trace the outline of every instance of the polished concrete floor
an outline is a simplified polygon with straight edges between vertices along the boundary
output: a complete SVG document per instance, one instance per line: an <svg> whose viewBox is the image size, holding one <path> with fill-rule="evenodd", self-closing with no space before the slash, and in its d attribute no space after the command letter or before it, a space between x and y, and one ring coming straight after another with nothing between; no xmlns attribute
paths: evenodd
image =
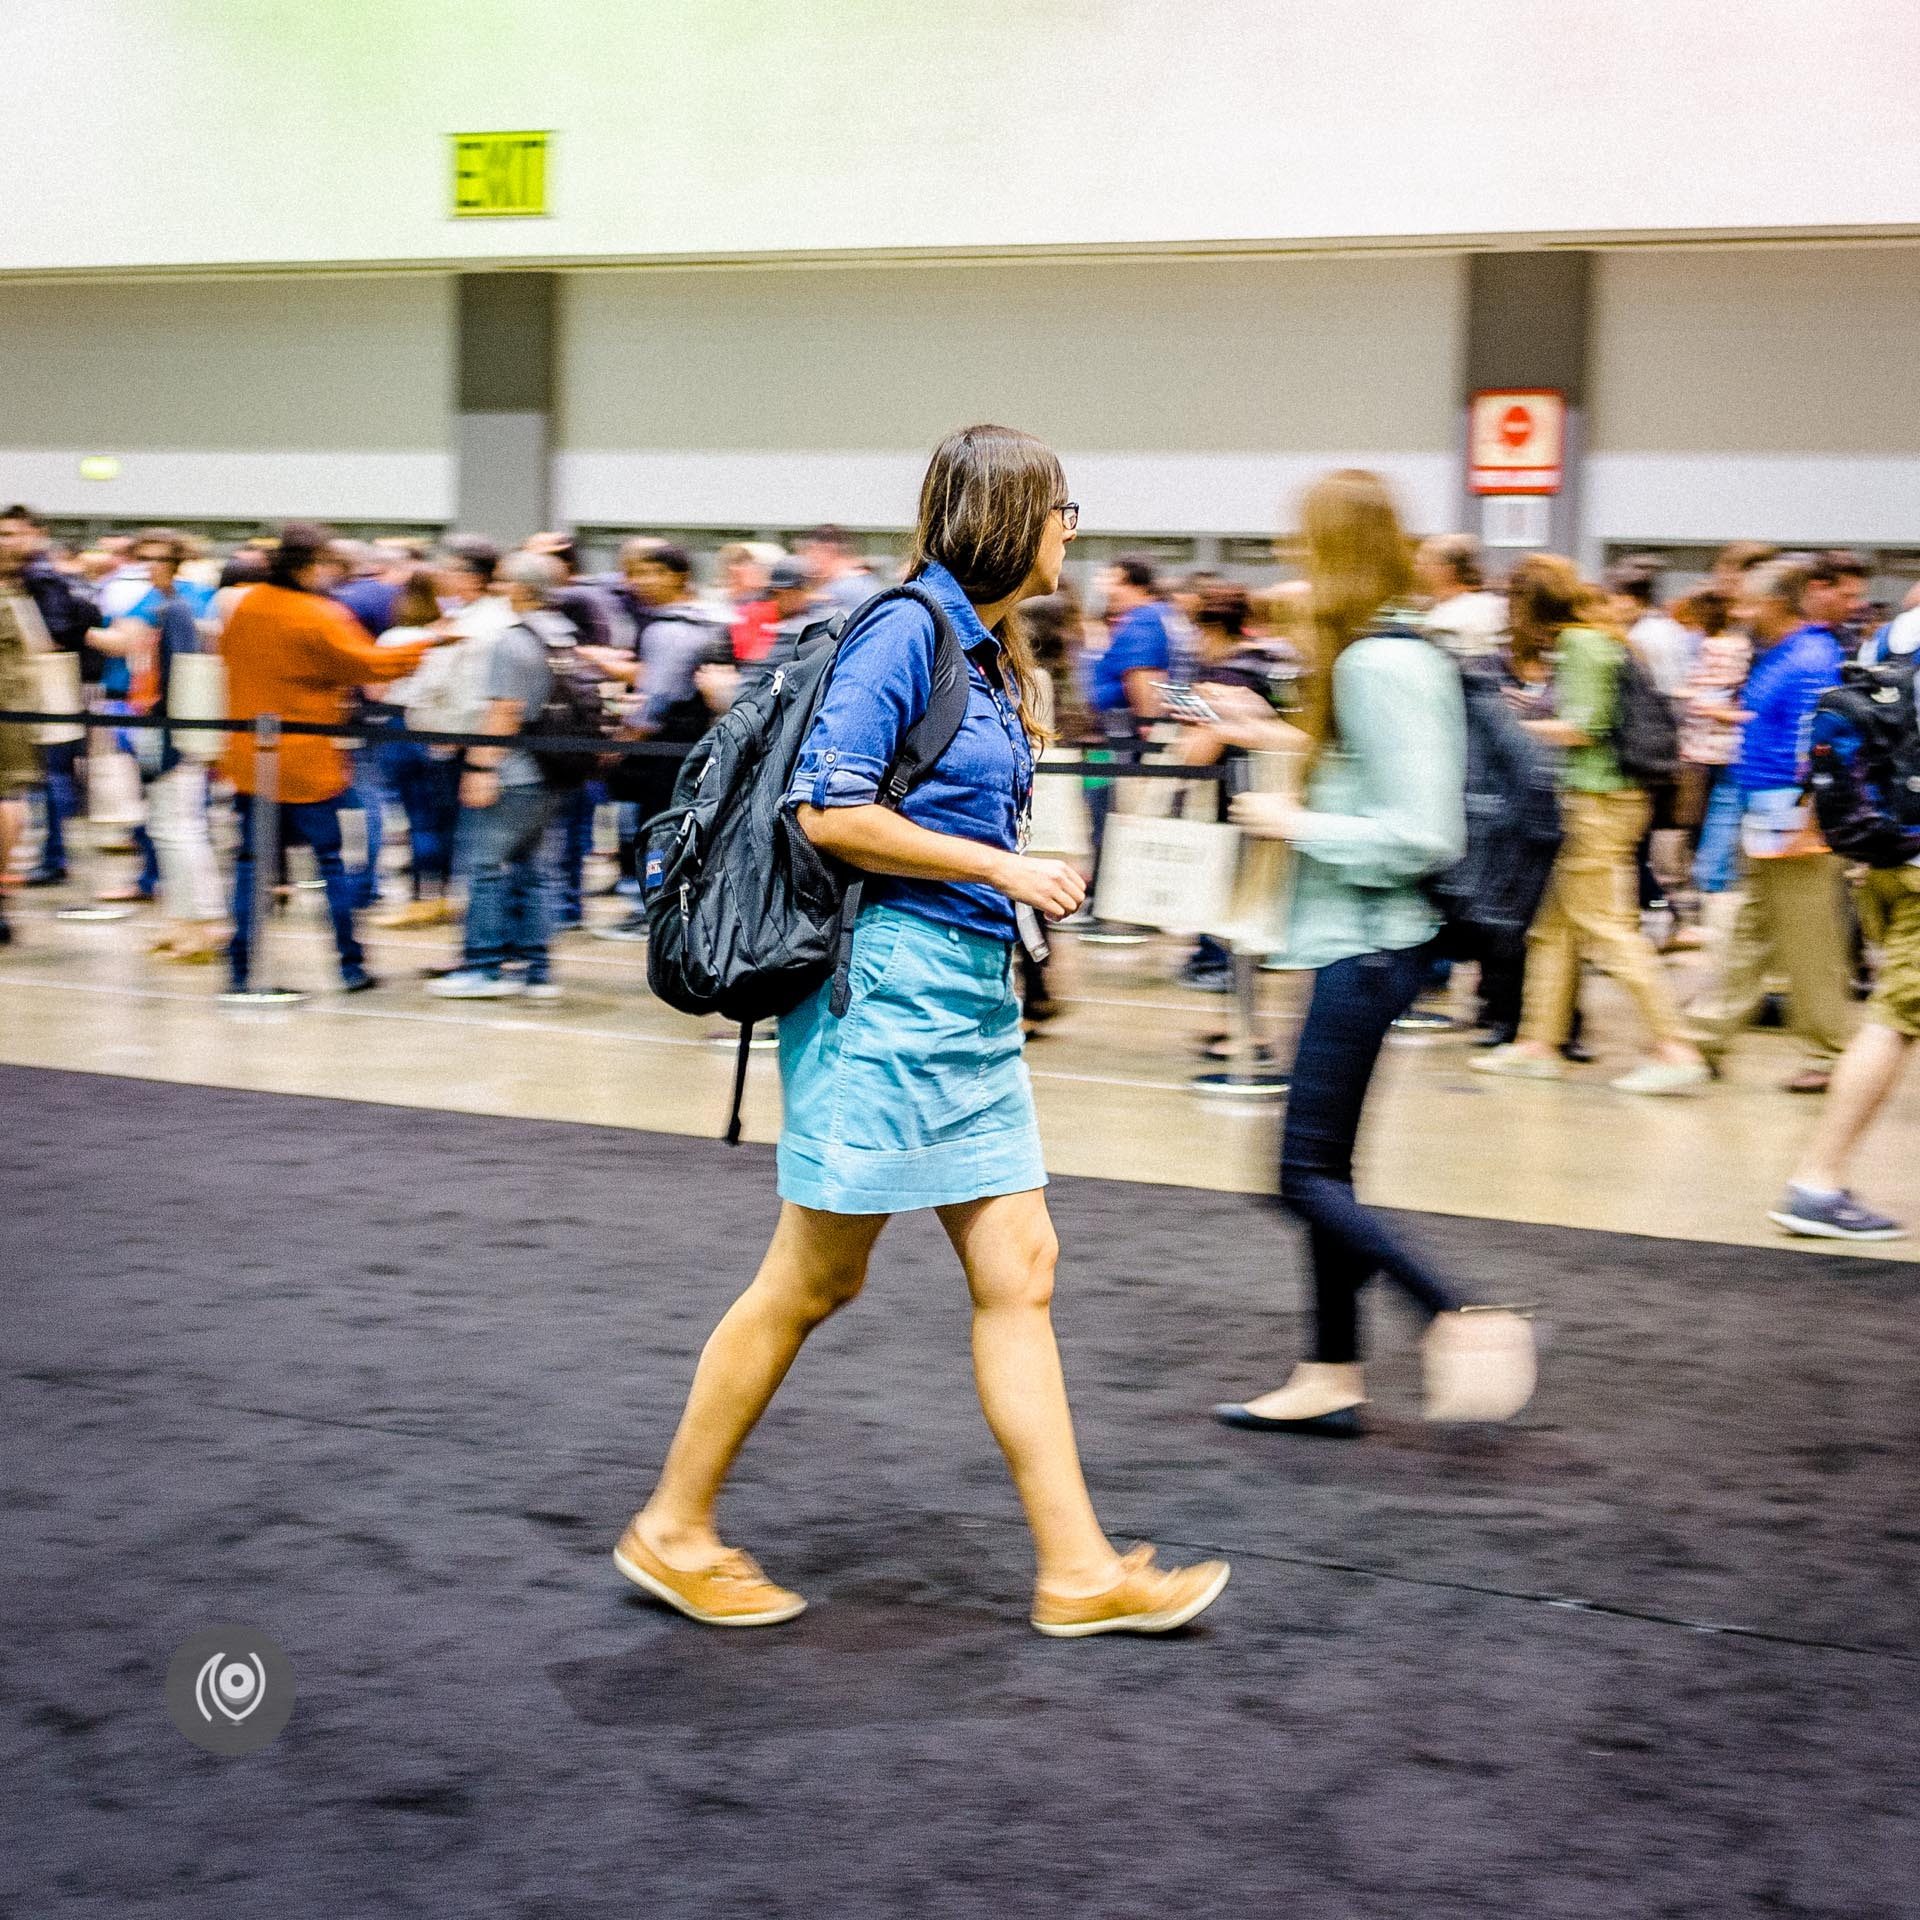
<svg viewBox="0 0 1920 1920"><path fill-rule="evenodd" d="M0 953L0 1062L169 1081L371 1100L428 1109L585 1122L695 1135L719 1132L732 1068L731 1031L672 1013L646 994L643 950L571 933L557 947L560 1004L441 1002L423 993L423 970L450 957L448 934L365 931L380 991L340 997L316 892L302 889L271 931L268 974L311 995L287 1011L231 1010L220 1005L221 969L163 963L147 953L160 925L151 907L112 921L61 918L92 896L77 887L13 895L17 943ZM1362 1141L1362 1192L1383 1204L1447 1213L1759 1246L1780 1239L1764 1216L1816 1115L1817 1102L1779 1091L1796 1058L1784 1035L1754 1032L1738 1050L1726 1080L1699 1098L1647 1102L1612 1093L1605 1082L1633 1057L1634 1023L1605 980L1588 986L1589 1034L1601 1060L1558 1084L1491 1082L1466 1070L1471 1054L1459 1036L1395 1038ZM1058 942L1063 1016L1029 1052L1050 1167L1057 1172L1251 1192L1268 1185L1274 1145L1273 1109L1195 1096L1198 1042L1226 1024L1226 1001L1177 986L1178 942L1102 948L1068 938ZM1910 1209L1920 1134L1920 1083L1905 1088L1861 1159L1860 1187L1896 1212ZM749 1139L772 1139L780 1112L775 1062L756 1056L746 1112ZM1263 978L1264 1016L1284 1058L1300 992L1294 976ZM625 903L594 901L595 923L615 918ZM124 863L96 863L88 878L117 877ZM1683 995L1699 963L1674 962ZM1873 1251L1920 1259L1915 1241Z"/></svg>

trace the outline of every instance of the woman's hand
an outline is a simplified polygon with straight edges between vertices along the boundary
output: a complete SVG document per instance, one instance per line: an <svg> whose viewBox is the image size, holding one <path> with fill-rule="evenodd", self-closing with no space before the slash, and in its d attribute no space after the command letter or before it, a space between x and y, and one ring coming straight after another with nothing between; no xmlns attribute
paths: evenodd
<svg viewBox="0 0 1920 1920"><path fill-rule="evenodd" d="M1015 902L1027 904L1050 919L1063 919L1077 910L1086 898L1086 881L1077 868L1063 861L1008 854L995 866L989 883Z"/></svg>
<svg viewBox="0 0 1920 1920"><path fill-rule="evenodd" d="M1220 719L1211 731L1223 743L1254 751L1271 751L1304 755L1312 748L1310 738L1300 729L1277 717L1266 700L1249 688L1208 684L1200 690Z"/></svg>
<svg viewBox="0 0 1920 1920"><path fill-rule="evenodd" d="M722 714L728 710L737 696L741 679L739 669L731 663L707 663L696 668L693 676L695 689L711 713Z"/></svg>
<svg viewBox="0 0 1920 1920"><path fill-rule="evenodd" d="M1290 840L1296 837L1306 811L1290 793L1252 792L1236 796L1231 802L1230 815L1232 822L1256 837Z"/></svg>
<svg viewBox="0 0 1920 1920"><path fill-rule="evenodd" d="M482 810L494 804L499 796L500 786L498 774L490 769L469 769L462 774L459 790L459 801L464 808Z"/></svg>

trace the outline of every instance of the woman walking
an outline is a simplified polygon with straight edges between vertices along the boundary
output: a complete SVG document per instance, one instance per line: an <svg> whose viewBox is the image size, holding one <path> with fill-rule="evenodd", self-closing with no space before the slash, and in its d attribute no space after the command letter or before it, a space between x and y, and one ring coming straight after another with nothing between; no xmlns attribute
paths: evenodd
<svg viewBox="0 0 1920 1920"><path fill-rule="evenodd" d="M411 901L375 923L388 928L422 928L457 922L460 911L451 896L462 762L460 750L404 738L382 740L377 747L382 777L398 798L408 823ZM471 687L485 648L437 646L414 675L383 690L380 697L417 729L459 731L478 724ZM390 627L378 638L381 647L440 641L453 631L441 614L434 571L423 564L409 569L393 602Z"/></svg>
<svg viewBox="0 0 1920 1920"><path fill-rule="evenodd" d="M1301 681L1300 728L1275 720L1256 695L1235 696L1229 723L1236 744L1294 754L1306 791L1245 793L1233 802L1234 818L1252 833L1288 840L1298 854L1284 957L1315 973L1294 1063L1280 1157L1279 1202L1307 1227L1313 1284L1310 1351L1282 1386L1250 1402L1216 1407L1217 1418L1232 1426L1346 1437L1360 1432L1358 1409L1366 1400L1358 1326L1358 1294L1377 1272L1392 1278L1429 1320L1423 1348L1430 1418L1508 1419L1530 1398L1535 1373L1531 1327L1514 1311L1464 1306L1454 1287L1355 1197L1352 1156L1368 1088L1386 1034L1426 984L1439 921L1419 882L1464 851L1465 710L1457 669L1407 606L1412 584L1407 541L1384 483L1368 471L1341 470L1316 483L1302 505L1315 653Z"/></svg>
<svg viewBox="0 0 1920 1920"><path fill-rule="evenodd" d="M1652 800L1622 767L1616 744L1628 643L1610 624L1601 597L1561 555L1532 554L1517 566L1509 586L1514 656L1551 662L1554 716L1525 721L1537 737L1563 751L1562 802L1565 838L1529 937L1520 1038L1475 1060L1474 1071L1535 1079L1561 1078L1559 1053L1572 1029L1582 963L1588 960L1613 976L1634 1000L1654 1042L1650 1058L1611 1084L1620 1091L1649 1095L1687 1094L1711 1078L1702 1054L1684 1038L1679 1014L1654 948L1639 927L1636 850L1652 814Z"/></svg>
<svg viewBox="0 0 1920 1920"><path fill-rule="evenodd" d="M1052 1636L1167 1631L1197 1616L1227 1583L1224 1562L1162 1571L1146 1546L1118 1556L1098 1524L1083 1480L1049 1311L1056 1254L1011 966L1017 904L1057 918L1079 906L1085 886L1074 868L1018 851L1031 791L1033 665L1013 609L1055 589L1078 516L1052 451L1021 432L985 425L954 433L936 450L924 480L909 576L938 601L969 657L969 695L964 722L937 767L894 808L877 804L881 780L931 695L936 646L933 617L912 601L891 602L845 638L786 800L816 848L871 877L852 941L850 1005L836 1018L827 985L780 1024L785 1119L779 1150L780 1221L759 1272L710 1337L657 1487L614 1549L619 1571L649 1593L706 1625L770 1626L805 1607L717 1534L713 1511L730 1465L814 1328L860 1293L872 1250L891 1213L932 1207L960 1258L972 1296L974 1370L986 1418L1006 1457L1034 1536L1038 1564L1032 1624Z"/></svg>

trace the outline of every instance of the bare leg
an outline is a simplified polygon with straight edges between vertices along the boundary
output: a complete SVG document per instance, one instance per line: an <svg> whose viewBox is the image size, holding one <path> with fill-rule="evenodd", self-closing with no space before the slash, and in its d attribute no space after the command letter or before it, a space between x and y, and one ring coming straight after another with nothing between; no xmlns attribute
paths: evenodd
<svg viewBox="0 0 1920 1920"><path fill-rule="evenodd" d="M1871 1020L1860 1027L1835 1066L1817 1131L1792 1179L1796 1185L1818 1190L1836 1190L1847 1185L1847 1162L1898 1082L1912 1041L1896 1030Z"/></svg>
<svg viewBox="0 0 1920 1920"><path fill-rule="evenodd" d="M1108 1589L1122 1576L1118 1558L1098 1522L1083 1478L1050 1312L1058 1246L1041 1189L941 1208L940 1219L963 1263L974 1303L973 1350L977 1385L984 1413L1006 1459L1034 1536L1040 1583L1064 1595L1088 1595Z"/></svg>
<svg viewBox="0 0 1920 1920"><path fill-rule="evenodd" d="M20 803L9 799L0 799L0 876L10 872L12 858L22 830L24 810Z"/></svg>
<svg viewBox="0 0 1920 1920"><path fill-rule="evenodd" d="M888 1217L827 1214L786 1203L758 1274L721 1320L704 1347L686 1406L658 1483L636 1521L641 1540L668 1565L690 1571L711 1563L724 1548L714 1528L714 1508L731 1464L783 1380L811 1331L862 1290L870 1254Z"/></svg>

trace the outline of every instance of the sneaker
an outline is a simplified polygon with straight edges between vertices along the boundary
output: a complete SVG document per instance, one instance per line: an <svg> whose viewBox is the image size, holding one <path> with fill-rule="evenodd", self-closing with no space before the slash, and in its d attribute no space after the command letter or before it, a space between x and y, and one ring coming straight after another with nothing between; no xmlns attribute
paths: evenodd
<svg viewBox="0 0 1920 1920"><path fill-rule="evenodd" d="M31 871L23 877L19 883L23 888L40 888L64 885L68 877L65 867L56 869L41 867Z"/></svg>
<svg viewBox="0 0 1920 1920"><path fill-rule="evenodd" d="M1848 1189L1830 1194L1813 1192L1790 1184L1778 1208L1768 1213L1771 1222L1797 1236L1869 1242L1905 1238L1907 1230L1901 1223L1864 1205Z"/></svg>
<svg viewBox="0 0 1920 1920"><path fill-rule="evenodd" d="M1537 1080L1557 1080L1565 1077L1559 1061L1523 1051L1516 1045L1510 1044L1488 1050L1469 1063L1473 1072Z"/></svg>
<svg viewBox="0 0 1920 1920"><path fill-rule="evenodd" d="M555 983L549 981L527 982L523 991L523 997L530 1001L549 1004L559 1001L562 997L562 989Z"/></svg>
<svg viewBox="0 0 1920 1920"><path fill-rule="evenodd" d="M454 999L497 999L521 996L526 990L521 982L473 969L464 968L427 982L426 991L432 996Z"/></svg>
<svg viewBox="0 0 1920 1920"><path fill-rule="evenodd" d="M1107 1632L1164 1633L1185 1625L1213 1603L1227 1584L1231 1568L1225 1561L1206 1561L1183 1569L1161 1569L1154 1565L1155 1548L1142 1542L1121 1558L1122 1577L1110 1588L1090 1596L1063 1596L1037 1585L1030 1622L1040 1633L1053 1637L1083 1637Z"/></svg>
<svg viewBox="0 0 1920 1920"><path fill-rule="evenodd" d="M1673 1063L1654 1060L1646 1062L1610 1083L1614 1090L1632 1094L1651 1096L1668 1096L1692 1093L1709 1083L1714 1075L1706 1062Z"/></svg>
<svg viewBox="0 0 1920 1920"><path fill-rule="evenodd" d="M648 938L648 926L644 917L636 915L614 924L591 928L591 936L597 939L631 943L645 942Z"/></svg>
<svg viewBox="0 0 1920 1920"><path fill-rule="evenodd" d="M613 1551L614 1565L624 1577L650 1595L701 1624L724 1627L772 1626L796 1617L807 1606L804 1598L771 1582L747 1553L730 1549L709 1565L693 1572L670 1567L645 1545L631 1521Z"/></svg>
<svg viewBox="0 0 1920 1920"><path fill-rule="evenodd" d="M1183 967L1176 977L1177 984L1188 989L1207 993L1228 994L1234 992L1234 977L1231 967L1198 968Z"/></svg>
<svg viewBox="0 0 1920 1920"><path fill-rule="evenodd" d="M362 966L342 970L342 991L346 994L356 994L374 990L380 982Z"/></svg>

